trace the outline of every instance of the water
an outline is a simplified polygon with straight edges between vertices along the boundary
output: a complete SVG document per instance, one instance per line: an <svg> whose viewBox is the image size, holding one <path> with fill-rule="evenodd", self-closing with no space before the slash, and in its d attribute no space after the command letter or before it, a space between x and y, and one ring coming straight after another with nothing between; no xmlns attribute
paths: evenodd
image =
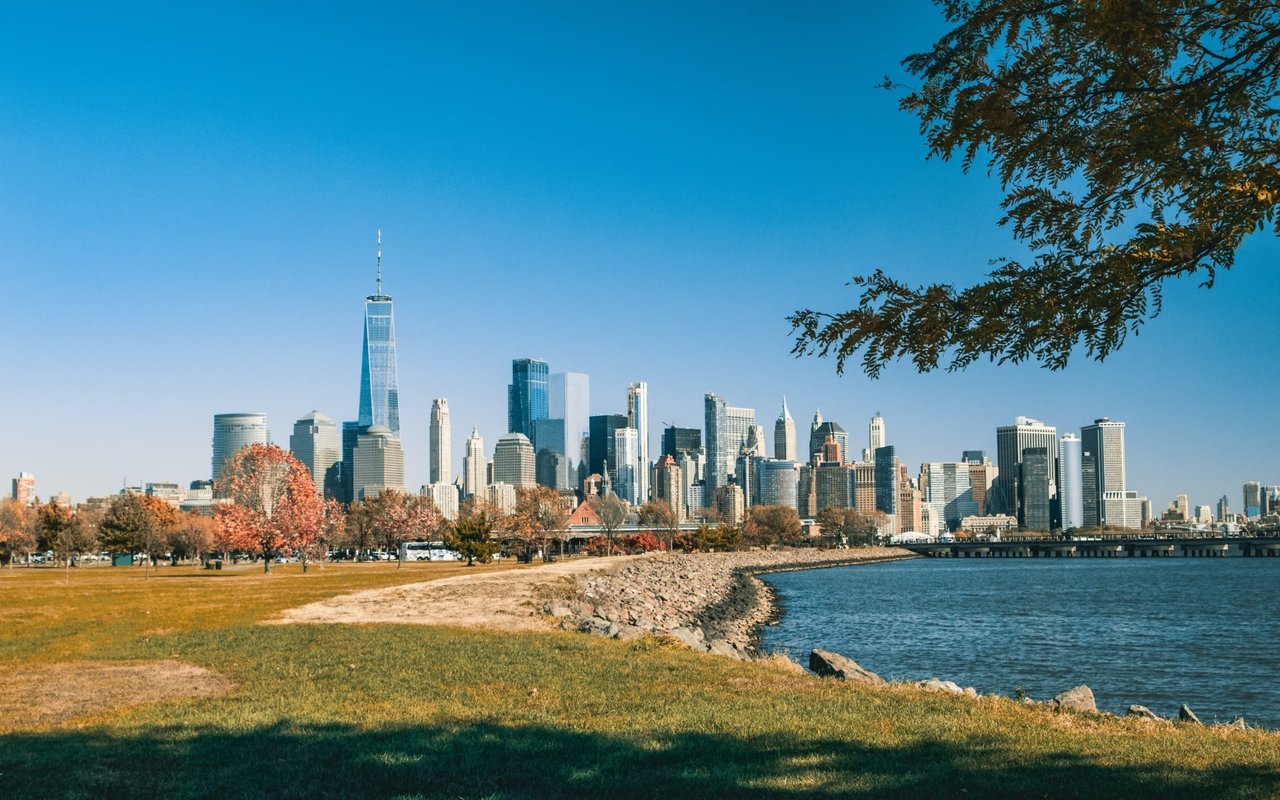
<svg viewBox="0 0 1280 800"><path fill-rule="evenodd" d="M1187 559L923 559L761 576L779 593L783 614L780 624L762 629L763 649L787 651L805 665L813 647L837 651L889 679L916 680L934 676L985 691L1013 695L1018 687L1036 699L1046 699L1075 685L1088 684L1101 709L1123 714L1130 704L1143 704L1162 716L1175 715L1184 702L1207 724L1243 714L1249 723L1280 730L1280 627L1280 559Z"/></svg>

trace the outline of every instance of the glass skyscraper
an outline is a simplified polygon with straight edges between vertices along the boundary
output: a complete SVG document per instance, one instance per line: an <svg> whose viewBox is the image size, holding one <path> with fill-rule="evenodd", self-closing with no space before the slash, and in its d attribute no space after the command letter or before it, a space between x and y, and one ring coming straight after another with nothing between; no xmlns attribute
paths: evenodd
<svg viewBox="0 0 1280 800"><path fill-rule="evenodd" d="M535 436L533 421L540 419L547 419L549 415L548 382L549 374L549 365L544 361L533 359L515 359L512 364L512 382L509 386L508 395L508 424L509 432L522 434L532 441Z"/></svg>
<svg viewBox="0 0 1280 800"><path fill-rule="evenodd" d="M398 438L400 434L396 354L392 298L382 293L381 266L381 238L379 230L377 258L377 293L366 298L364 321L364 336L358 422L360 426L384 425Z"/></svg>

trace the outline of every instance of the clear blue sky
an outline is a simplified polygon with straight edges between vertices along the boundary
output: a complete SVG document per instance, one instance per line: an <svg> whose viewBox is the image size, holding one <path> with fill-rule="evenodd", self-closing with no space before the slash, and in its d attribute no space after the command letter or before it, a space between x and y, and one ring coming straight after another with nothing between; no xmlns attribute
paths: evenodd
<svg viewBox="0 0 1280 800"><path fill-rule="evenodd" d="M430 399L445 395L453 411L455 468L468 430L478 425L490 450L503 431L511 358L533 356L591 376L592 413L621 412L629 381L649 381L655 447L661 421L700 427L705 391L755 409L769 431L785 392L801 428L817 406L860 438L877 410L906 464L958 458L962 449L994 449L994 429L1019 414L1041 418L1067 432L1103 415L1128 422L1128 484L1162 508L1178 492L1206 505L1225 493L1238 511L1243 480L1280 483L1280 459L1272 431L1280 251L1274 236L1257 235L1211 292L1188 281L1168 287L1164 313L1106 364L1078 361L1059 374L1028 365L919 376L900 364L879 381L835 375L833 363L791 358L786 315L803 306L837 310L852 301L847 278L880 267L909 281L978 279L992 257L1020 254L998 220L999 187L982 172L927 159L914 124L875 83L942 30L932 5L913 3L642 3L260 4L7 4L0 12L0 323L4 341L0 478L32 471L42 497L66 489L77 499L148 481L188 481L208 476L212 415L232 411L266 411L275 441L286 444L293 420L315 408L338 421L356 416L363 296L373 291L374 229L383 228L386 290L396 298L402 421L410 486L426 482Z"/></svg>

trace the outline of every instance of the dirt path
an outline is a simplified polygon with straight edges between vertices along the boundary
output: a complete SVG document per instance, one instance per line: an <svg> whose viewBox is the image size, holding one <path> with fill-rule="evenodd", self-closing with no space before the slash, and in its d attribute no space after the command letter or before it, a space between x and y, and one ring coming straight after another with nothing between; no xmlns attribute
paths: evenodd
<svg viewBox="0 0 1280 800"><path fill-rule="evenodd" d="M331 598L286 611L269 623L393 623L490 628L505 631L544 630L550 625L538 612L538 587L556 583L565 577L609 569L623 562L645 556L617 556L609 558L588 558L560 561L544 565L453 577L362 592Z"/></svg>

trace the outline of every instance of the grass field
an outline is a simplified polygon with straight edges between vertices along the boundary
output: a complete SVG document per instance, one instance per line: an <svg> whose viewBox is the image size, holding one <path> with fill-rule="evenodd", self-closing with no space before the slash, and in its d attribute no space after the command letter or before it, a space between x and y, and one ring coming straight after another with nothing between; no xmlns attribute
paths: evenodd
<svg viewBox="0 0 1280 800"><path fill-rule="evenodd" d="M0 720L0 798L95 797L375 797L380 798L711 797L1280 797L1280 736L1062 714L996 697L971 700L900 687L878 690L826 681L774 664L744 663L693 653L656 640L625 643L554 631L521 635L399 625L258 625L282 609L343 592L458 574L462 566L329 565L305 575L289 566L268 577L251 568L219 572L163 567L147 581L139 568L73 570L69 585L57 569L0 570L0 708L11 712ZM90 664L133 664L173 659L206 668L230 679L224 694L139 704L106 688L57 721L32 721L13 711L13 703L46 704ZM15 688L45 674L58 678L14 698Z"/></svg>

